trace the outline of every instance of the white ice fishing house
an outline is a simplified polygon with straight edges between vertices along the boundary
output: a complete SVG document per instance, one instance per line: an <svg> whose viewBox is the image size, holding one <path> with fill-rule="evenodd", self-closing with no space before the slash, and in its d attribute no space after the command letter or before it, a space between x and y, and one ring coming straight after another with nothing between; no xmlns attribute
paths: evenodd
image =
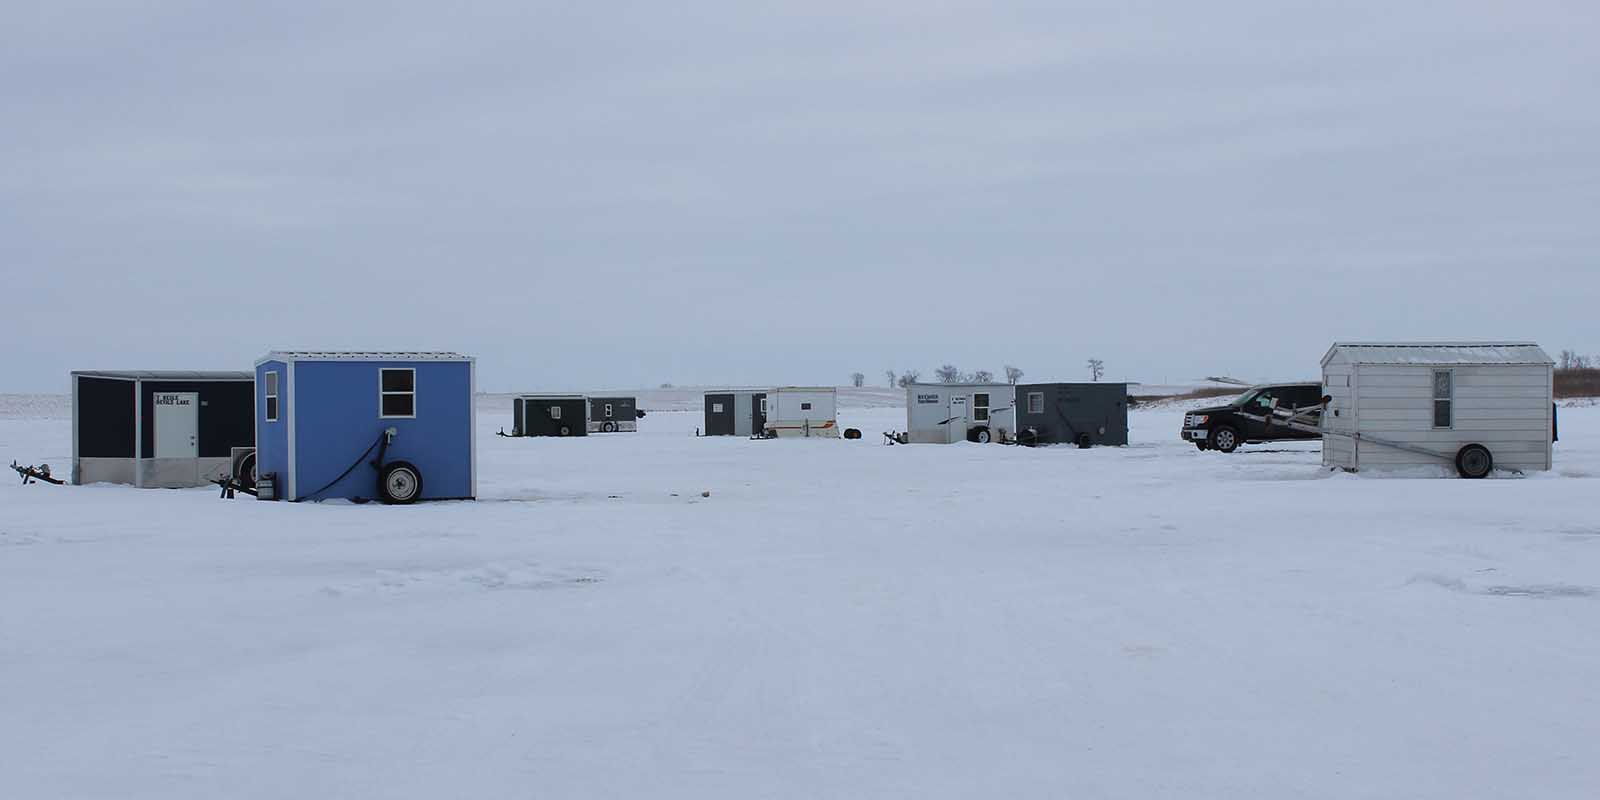
<svg viewBox="0 0 1600 800"><path fill-rule="evenodd" d="M982 442L1007 439L1015 433L1016 412L1013 386L1001 383L938 383L934 384L911 384L906 387L907 439L908 443L952 443L965 441Z"/></svg>
<svg viewBox="0 0 1600 800"><path fill-rule="evenodd" d="M1465 477L1482 477L1494 469L1550 470L1555 419L1552 359L1535 343L1458 342L1454 343L1335 343L1322 360L1324 392L1331 400L1322 417L1324 466L1349 470L1446 464Z"/></svg>
<svg viewBox="0 0 1600 800"><path fill-rule="evenodd" d="M836 390L831 387L779 387L767 392L767 417L764 427L765 434L772 437L817 437L840 438L841 432L836 419Z"/></svg>

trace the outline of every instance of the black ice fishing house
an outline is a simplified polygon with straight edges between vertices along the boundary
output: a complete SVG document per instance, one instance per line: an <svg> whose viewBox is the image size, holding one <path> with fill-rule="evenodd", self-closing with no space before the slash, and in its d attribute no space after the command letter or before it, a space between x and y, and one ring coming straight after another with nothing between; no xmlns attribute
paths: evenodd
<svg viewBox="0 0 1600 800"><path fill-rule="evenodd" d="M72 372L72 482L79 485L104 482L146 487L177 488L198 486L234 474L236 465L254 451L254 375L250 372L214 371L141 371L87 370Z"/></svg>

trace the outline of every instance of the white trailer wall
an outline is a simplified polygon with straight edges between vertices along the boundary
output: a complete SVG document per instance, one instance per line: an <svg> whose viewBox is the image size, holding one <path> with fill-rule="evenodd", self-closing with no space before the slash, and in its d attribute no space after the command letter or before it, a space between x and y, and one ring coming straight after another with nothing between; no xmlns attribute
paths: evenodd
<svg viewBox="0 0 1600 800"><path fill-rule="evenodd" d="M1322 423L1323 429L1350 434L1355 432L1354 396L1354 368L1341 356L1337 356L1324 367L1323 394L1333 399L1324 412ZM1325 435L1323 439L1323 451L1322 458L1324 467L1356 469L1355 441L1347 436Z"/></svg>
<svg viewBox="0 0 1600 800"><path fill-rule="evenodd" d="M914 384L907 387L907 438L909 443L950 443L967 441L968 432L975 427L987 427L995 441L1000 440L1002 430L1007 436L1015 434L1014 388L1008 384Z"/></svg>
<svg viewBox="0 0 1600 800"><path fill-rule="evenodd" d="M1497 468L1547 471L1552 465L1553 365L1533 363L1462 363L1442 357L1431 363L1356 363L1336 348L1324 362L1324 392L1333 399L1323 416L1323 428L1331 433L1359 433L1368 438L1359 441L1336 435L1324 436L1324 465L1347 469L1435 466L1448 462L1467 444L1480 444L1490 450ZM1435 425L1435 372L1449 372L1448 426ZM1420 447L1438 453L1440 459L1381 444L1379 439ZM1418 347L1424 353L1416 360L1427 362L1427 347ZM1455 346L1470 354L1472 347Z"/></svg>
<svg viewBox="0 0 1600 800"><path fill-rule="evenodd" d="M836 390L829 388L791 388L774 389L768 392L766 433L780 437L816 437L839 438L841 434L836 417Z"/></svg>

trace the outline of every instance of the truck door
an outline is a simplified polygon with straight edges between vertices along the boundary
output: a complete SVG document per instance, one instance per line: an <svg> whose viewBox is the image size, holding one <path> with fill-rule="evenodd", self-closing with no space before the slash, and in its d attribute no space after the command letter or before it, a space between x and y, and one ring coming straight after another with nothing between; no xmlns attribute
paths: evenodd
<svg viewBox="0 0 1600 800"><path fill-rule="evenodd" d="M1278 389L1268 387L1257 392L1240 410L1238 416L1241 425L1241 434L1245 440L1258 440L1269 436L1268 418L1271 413L1271 406L1273 401L1280 398Z"/></svg>

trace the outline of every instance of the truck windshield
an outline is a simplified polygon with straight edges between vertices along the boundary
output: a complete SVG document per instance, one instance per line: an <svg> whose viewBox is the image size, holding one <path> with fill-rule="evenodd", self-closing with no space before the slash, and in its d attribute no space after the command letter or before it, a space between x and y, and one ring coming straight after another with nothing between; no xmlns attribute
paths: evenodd
<svg viewBox="0 0 1600 800"><path fill-rule="evenodd" d="M1234 407L1243 407L1251 402L1261 393L1262 389L1256 388L1248 391L1233 400L1230 405Z"/></svg>

